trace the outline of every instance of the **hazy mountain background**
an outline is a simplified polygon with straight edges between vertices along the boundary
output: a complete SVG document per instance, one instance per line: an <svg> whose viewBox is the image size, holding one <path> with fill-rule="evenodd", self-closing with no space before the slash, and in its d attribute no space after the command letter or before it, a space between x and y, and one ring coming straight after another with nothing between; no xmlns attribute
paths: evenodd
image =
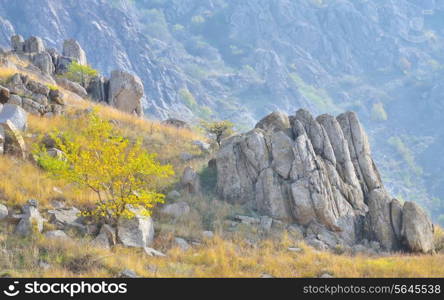
<svg viewBox="0 0 444 300"><path fill-rule="evenodd" d="M396 197L418 201L430 211L436 221L444 225L444 128L442 124L444 120L444 0L153 0L0 0L0 44L7 48L11 34L42 36L48 46L60 48L65 38L76 38L84 48L91 65L106 75L116 67L136 72L144 81L146 96L146 114L152 118L175 117L191 121L201 119L231 119L240 130L247 130L260 118L274 110L293 112L301 107L310 109L314 113L337 113L347 110L357 111L370 136L374 155L388 188Z"/></svg>

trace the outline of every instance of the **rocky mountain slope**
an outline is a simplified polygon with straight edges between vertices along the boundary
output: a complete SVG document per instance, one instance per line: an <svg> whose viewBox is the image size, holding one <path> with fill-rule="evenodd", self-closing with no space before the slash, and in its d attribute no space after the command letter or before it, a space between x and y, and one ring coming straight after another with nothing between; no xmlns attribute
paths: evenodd
<svg viewBox="0 0 444 300"><path fill-rule="evenodd" d="M383 250L392 251L402 250L428 253L434 251L434 227L426 213L414 202L403 203L391 198L385 189L372 157L367 136L355 113L348 112L335 117L325 114L314 119L308 111L300 109L291 117L279 112L274 112L261 120L253 131L225 139L215 158L218 196L232 203L246 205L253 212L264 216L264 227L271 227L274 219L290 224L302 232L309 243L323 250L333 249L339 245L350 247L371 242L378 243ZM113 71L110 80L100 77L93 78L86 88L64 77L72 62L86 65L87 57L76 40L65 40L62 54L47 48L39 37L31 37L26 40L15 34L11 39L11 51L2 53L1 61L4 67L17 70L15 74L5 78L0 86L1 101L0 106L0 154L11 154L26 160L29 153L21 133L27 129L27 112L42 118L51 118L65 114L66 102L61 87L81 99L89 96L97 102L106 103L128 114L140 114L140 100L143 94L143 85L137 77L123 71ZM119 229L119 238L125 246L148 247L152 242L155 230L150 220L146 220L136 219L137 226L131 222ZM36 204L31 203L22 208L23 214L15 230L25 236L30 234L30 219L39 221L39 231L43 231L43 221L40 217ZM179 186L190 194L201 194L200 177L191 166L186 166ZM110 246L109 235L114 229L105 224L93 242ZM189 210L189 206L182 202L165 206L164 211L179 216ZM57 157L64 154L53 145L46 151ZM141 232L142 240L131 237L135 230ZM73 220L79 210L75 208L69 212ZM93 98L98 95L108 95L107 99ZM200 146L205 153L211 149ZM31 73L21 75L20 70Z"/></svg>
<svg viewBox="0 0 444 300"><path fill-rule="evenodd" d="M417 204L407 202L403 205L385 191L371 156L366 135L354 112L343 114L336 118L326 115L314 119L307 111L301 110L289 117L282 113L273 113L259 122L253 131L226 139L213 161L210 147L205 146L205 138L176 122L162 123L136 117L130 112L83 97L63 86L62 77L48 74L50 64L39 64L36 58L47 53L37 37L24 40L24 54L15 50L0 53L0 237L3 246L0 255L1 276L66 277L202 277L303 277L442 276L441 266L444 235L439 227L434 228L427 215ZM91 116L101 124L115 128L101 142L114 141L114 135L123 135L118 140L138 141L163 164L171 164L176 176L156 182L156 190L166 194L166 203L152 209L152 215L148 216L135 207L131 207L133 218L121 217L114 222L84 214L104 202L89 187L75 184L68 178L50 176L49 170L41 162L41 154L55 162L61 162L69 156L61 150L64 139L56 140L60 133L70 141L72 135L81 134L80 145L92 132L84 129L91 120ZM399 250L409 252L429 252L436 251L436 255L405 254ZM22 45L20 38L13 39L13 45ZM137 93L129 89L125 94ZM56 61L67 57L62 54Z"/></svg>
<svg viewBox="0 0 444 300"><path fill-rule="evenodd" d="M441 163L437 157L442 144L442 132L439 128L442 105L441 73L444 60L443 54L442 24L443 4L439 1L394 0L390 1L303 0L299 1L272 1L258 0L240 1L224 0L202 1L198 0L160 1L89 0L85 1L25 0L20 3L2 0L0 4L1 28L0 43L6 46L12 33L17 33L27 37L34 35L41 36L49 47L59 47L65 39L76 38L87 53L89 63L106 75L116 68L134 72L141 78L145 89L145 111L151 116L163 119L173 117L190 120L198 118L230 119L243 129L249 128L265 115L276 110L292 113L301 107L316 113L339 113L349 109L358 113L376 150L374 155L389 190L398 197L418 201L425 205L437 221L443 213Z"/></svg>

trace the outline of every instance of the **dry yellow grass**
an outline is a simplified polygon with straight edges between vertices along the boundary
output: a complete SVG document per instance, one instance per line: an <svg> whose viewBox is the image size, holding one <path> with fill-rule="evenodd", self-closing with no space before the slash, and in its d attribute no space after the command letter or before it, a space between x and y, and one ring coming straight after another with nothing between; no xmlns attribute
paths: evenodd
<svg viewBox="0 0 444 300"><path fill-rule="evenodd" d="M0 81L5 81L15 74L18 71L14 68L10 67L0 67Z"/></svg>
<svg viewBox="0 0 444 300"><path fill-rule="evenodd" d="M326 272L336 277L444 277L443 265L444 255L425 255L421 256L395 255L386 257L342 256L324 252L319 252L303 244L298 245L303 251L296 253L286 250L290 246L296 246L284 237L279 241L264 241L254 248L241 240L228 240L217 237L191 249L185 252L177 248L170 249L165 258L147 257L141 250L121 247L110 250L92 247L86 240L69 242L53 240L49 241L41 237L25 240L3 235L0 239L0 267L4 275L23 277L115 277L125 269L130 269L144 277L260 277L263 273L278 277L318 277ZM48 262L52 266L46 270L39 265L40 261Z"/></svg>
<svg viewBox="0 0 444 300"><path fill-rule="evenodd" d="M1 175L0 186L0 200L10 206L23 205L28 199L38 199L44 207L49 205L52 199L64 199L68 204L80 206L87 206L92 204L95 200L95 195L87 190L79 190L63 181L51 179L45 173L32 163L14 159L8 157L0 156L0 171Z"/></svg>
<svg viewBox="0 0 444 300"><path fill-rule="evenodd" d="M204 154L197 146L192 143L195 140L205 140L204 136L187 129L180 129L170 126L165 125L157 121L139 118L123 112L109 106L95 103L70 97L67 97L68 106L66 116L62 116L50 118L45 118L34 116L29 116L29 132L35 135L40 135L49 132L53 129L62 130L74 125L73 116L88 108L95 108L99 116L106 120L113 121L124 136L133 139L142 138L145 146L150 153L157 153L159 160L163 163L173 165L177 176L181 175L185 166L189 165L199 169L203 164L203 160L198 158L204 158ZM185 163L181 157L181 153L189 153L197 158Z"/></svg>

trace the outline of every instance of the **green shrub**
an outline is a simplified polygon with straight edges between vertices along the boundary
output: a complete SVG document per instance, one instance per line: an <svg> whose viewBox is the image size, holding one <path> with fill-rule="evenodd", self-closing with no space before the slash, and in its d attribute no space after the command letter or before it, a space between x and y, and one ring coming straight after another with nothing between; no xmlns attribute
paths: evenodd
<svg viewBox="0 0 444 300"><path fill-rule="evenodd" d="M74 60L69 66L67 72L63 74L63 78L64 77L70 80L78 83L85 87L89 82L92 78L98 75L98 71L87 65L82 65L78 63Z"/></svg>

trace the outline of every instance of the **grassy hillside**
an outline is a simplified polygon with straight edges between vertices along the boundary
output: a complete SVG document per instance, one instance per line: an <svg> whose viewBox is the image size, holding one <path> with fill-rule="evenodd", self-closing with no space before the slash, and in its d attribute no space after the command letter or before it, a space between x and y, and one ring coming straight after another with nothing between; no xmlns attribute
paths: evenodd
<svg viewBox="0 0 444 300"><path fill-rule="evenodd" d="M265 274L277 277L317 277L327 273L336 277L444 277L444 254L428 255L406 255L396 254L384 257L357 256L320 252L308 246L299 238L279 231L266 234L244 225L232 230L229 219L238 214L245 213L244 208L230 205L217 199L214 195L207 194L199 196L186 196L182 198L192 207L188 215L176 219L154 212L156 236L153 248L166 253L166 257L149 257L140 250L118 246L108 250L94 247L89 243L92 237L71 232L71 241L49 240L39 233L27 238L20 238L14 235L12 226L2 226L0 230L0 276L63 277L114 277L127 268L133 270L140 276L153 277L259 277ZM160 162L172 164L177 175L166 183L163 193L172 190L186 165L192 165L198 170L204 170L208 158L191 141L206 139L197 132L166 126L154 121L138 119L109 107L93 103L85 99L81 99L64 90L68 108L65 115L51 118L43 118L30 115L28 129L24 136L29 149L55 128L62 131L68 127L81 126L87 108L95 107L100 117L113 123L129 139L141 138L149 152L157 153ZM87 190L81 190L63 181L52 179L32 161L23 161L7 156L0 156L0 202L17 209L31 198L38 199L43 213L52 206L53 200L64 200L68 206L87 207L95 203L95 196ZM190 250L184 251L175 245L174 238L179 236L194 242ZM20 68L0 68L0 80L6 80ZM443 251L444 233L437 227L436 234L437 249ZM195 158L185 163L181 158L182 153L191 153ZM202 232L209 229L215 233L215 238L204 238ZM288 247L301 249L296 252L289 251ZM46 229L50 230L52 225L45 222ZM203 182L213 180L205 177Z"/></svg>

